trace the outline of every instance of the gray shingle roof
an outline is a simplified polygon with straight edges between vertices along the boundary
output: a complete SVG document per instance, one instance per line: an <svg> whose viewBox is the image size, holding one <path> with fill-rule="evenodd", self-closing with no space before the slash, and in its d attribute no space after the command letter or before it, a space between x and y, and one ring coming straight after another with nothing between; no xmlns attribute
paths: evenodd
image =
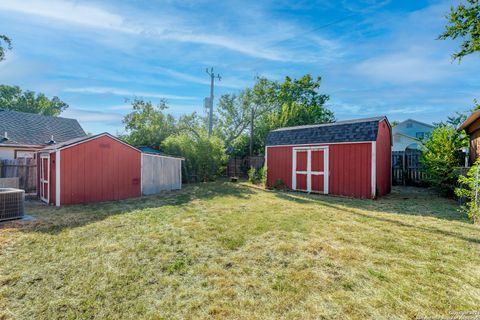
<svg viewBox="0 0 480 320"><path fill-rule="evenodd" d="M51 139L52 135L56 143L72 139L87 136L77 120L65 118L41 115L30 113L26 113L0 109L0 145L4 144L19 145L46 145ZM7 132L8 140L4 139L4 132Z"/></svg>
<svg viewBox="0 0 480 320"><path fill-rule="evenodd" d="M302 144L332 143L347 142L376 141L379 122L387 118L384 116L378 117L340 121L332 123L281 128L271 131L267 137L267 146L283 145Z"/></svg>

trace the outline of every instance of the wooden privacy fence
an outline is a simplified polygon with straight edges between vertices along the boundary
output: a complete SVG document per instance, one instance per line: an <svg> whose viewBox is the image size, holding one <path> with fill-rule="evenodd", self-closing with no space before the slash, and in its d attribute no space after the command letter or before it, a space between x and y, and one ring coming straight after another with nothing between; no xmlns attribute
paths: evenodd
<svg viewBox="0 0 480 320"><path fill-rule="evenodd" d="M405 151L392 151L392 183L395 185L402 185L421 186L426 184L427 175L425 171L422 167L420 159L421 155L421 151L417 150L409 150Z"/></svg>
<svg viewBox="0 0 480 320"><path fill-rule="evenodd" d="M22 158L18 159L8 159L0 160L0 178L19 178L19 188L25 190L25 193L36 193L37 187L37 166L36 159L29 159Z"/></svg>
<svg viewBox="0 0 480 320"><path fill-rule="evenodd" d="M226 171L227 177L243 177L247 176L247 173L250 167L253 167L258 170L263 167L265 159L263 156L250 156L243 158L239 158L235 157L230 159L227 165Z"/></svg>

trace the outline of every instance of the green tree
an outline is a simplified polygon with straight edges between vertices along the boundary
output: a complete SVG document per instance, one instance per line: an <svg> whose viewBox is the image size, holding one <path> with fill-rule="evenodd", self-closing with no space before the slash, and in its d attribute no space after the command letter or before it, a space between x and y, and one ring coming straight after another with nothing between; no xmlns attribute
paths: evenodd
<svg viewBox="0 0 480 320"><path fill-rule="evenodd" d="M238 94L225 94L220 97L217 110L216 129L216 133L224 139L227 148L231 148L234 141L242 135L248 127L250 119L249 114L250 104L248 91L246 90Z"/></svg>
<svg viewBox="0 0 480 320"><path fill-rule="evenodd" d="M35 92L27 90L28 91L23 91L20 87L16 86L0 85L0 108L3 109L31 113L35 113L50 116L57 116L61 114L61 112L67 109L69 105L61 100L56 96L50 99L41 93L36 94Z"/></svg>
<svg viewBox="0 0 480 320"><path fill-rule="evenodd" d="M324 106L329 96L319 92L321 78L314 79L308 74L298 79L292 79L287 76L283 82L271 81L265 78L259 77L253 87L245 89L238 95L225 95L221 97L218 109L218 117L219 135L225 139L229 153L238 155L244 151L245 133L249 136L248 154L263 153L266 136L270 130L286 126L290 126L330 122L334 120L333 113ZM233 149L237 146L241 146L241 150Z"/></svg>
<svg viewBox="0 0 480 320"><path fill-rule="evenodd" d="M458 197L462 197L466 200L466 204L462 207L462 211L466 212L469 217L474 223L478 223L480 219L480 160L479 158L475 163L469 170L466 176L461 175L458 180L461 187L455 189L455 193Z"/></svg>
<svg viewBox="0 0 480 320"><path fill-rule="evenodd" d="M128 133L124 138L129 143L136 146L148 146L156 149L160 149L163 141L169 136L177 131L176 122L175 118L171 115L163 113L168 107L165 100L161 100L159 104L155 106L150 101L146 101L139 99L135 99L132 103L133 111L125 116L123 122Z"/></svg>
<svg viewBox="0 0 480 320"><path fill-rule="evenodd" d="M319 93L321 81L320 77L313 79L311 75L307 74L298 79L292 79L287 76L283 82L270 82L270 88L265 95L264 99L266 104L272 105L270 111L261 116L258 122L256 134L257 148L263 150L266 138L269 131L277 128L284 127L333 122L335 120L333 112L324 106L329 99L328 95Z"/></svg>
<svg viewBox="0 0 480 320"><path fill-rule="evenodd" d="M454 39L461 38L463 41L458 51L452 55L453 59L457 59L460 61L464 56L480 51L480 0L466 0L466 3L462 3L455 7L452 6L450 12L446 17L448 19L448 23L444 32L439 37L439 39Z"/></svg>
<svg viewBox="0 0 480 320"><path fill-rule="evenodd" d="M12 43L10 38L4 35L1 35L0 33L0 61L2 61L6 58L5 57L6 50L11 50L12 48Z"/></svg>
<svg viewBox="0 0 480 320"><path fill-rule="evenodd" d="M275 87L273 100L278 107L271 120L274 128L312 124L330 122L334 121L333 112L328 109L323 105L329 100L329 96L318 92L320 86L321 78L314 79L308 74L298 79L293 79L286 77L284 83L275 83Z"/></svg>
<svg viewBox="0 0 480 320"><path fill-rule="evenodd" d="M427 181L440 192L445 195L452 196L458 177L458 169L462 164L464 157L461 149L468 146L468 139L465 133L457 131L454 126L446 124L441 124L436 127L429 138L423 141L422 147L423 151L421 161L427 173Z"/></svg>
<svg viewBox="0 0 480 320"><path fill-rule="evenodd" d="M209 137L205 129L194 132L190 131L183 131L168 137L163 144L163 149L166 153L184 157L183 175L185 180L194 182L203 181L203 182L215 180L223 172L227 158L223 140L213 135Z"/></svg>

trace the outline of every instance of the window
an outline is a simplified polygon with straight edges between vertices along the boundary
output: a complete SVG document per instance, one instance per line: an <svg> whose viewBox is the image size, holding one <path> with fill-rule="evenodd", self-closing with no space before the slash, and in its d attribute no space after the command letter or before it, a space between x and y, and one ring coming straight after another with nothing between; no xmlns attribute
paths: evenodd
<svg viewBox="0 0 480 320"><path fill-rule="evenodd" d="M416 138L422 140L420 139L424 139L425 137L425 133L423 132L416 132Z"/></svg>
<svg viewBox="0 0 480 320"><path fill-rule="evenodd" d="M407 129L408 128L412 128L413 124L410 122L406 124Z"/></svg>

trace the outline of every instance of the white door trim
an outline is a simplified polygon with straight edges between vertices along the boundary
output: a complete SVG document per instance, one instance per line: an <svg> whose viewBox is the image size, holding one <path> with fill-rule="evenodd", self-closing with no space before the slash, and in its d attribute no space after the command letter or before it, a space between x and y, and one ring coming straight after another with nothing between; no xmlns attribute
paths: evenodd
<svg viewBox="0 0 480 320"><path fill-rule="evenodd" d="M305 174L307 177L307 192L312 192L311 183L311 175L324 175L324 184L323 193L328 195L329 165L329 146L315 146L313 147L294 147L292 154L292 190L298 190L297 187L296 174ZM319 150L323 151L324 165L324 171L312 171L311 160L311 155L312 151L319 151ZM297 159L297 152L307 152L307 171L296 171Z"/></svg>
<svg viewBox="0 0 480 320"><path fill-rule="evenodd" d="M372 146L371 144L372 150L372 154L371 173L371 188L372 198L375 198L376 196L376 142L372 142Z"/></svg>
<svg viewBox="0 0 480 320"><path fill-rule="evenodd" d="M56 181L55 185L56 195L56 206L60 208L61 200L61 159L60 154L61 156L61 150L57 150L56 153L56 159L55 164L56 170L55 168L56 176Z"/></svg>
<svg viewBox="0 0 480 320"><path fill-rule="evenodd" d="M49 203L50 195L50 186L49 182L50 178L50 155L48 154L41 154L40 159L40 199L48 204ZM45 171L44 164L44 159L47 159L47 177L44 176ZM47 194L45 198L45 194L44 189L45 191L44 185L47 185Z"/></svg>

